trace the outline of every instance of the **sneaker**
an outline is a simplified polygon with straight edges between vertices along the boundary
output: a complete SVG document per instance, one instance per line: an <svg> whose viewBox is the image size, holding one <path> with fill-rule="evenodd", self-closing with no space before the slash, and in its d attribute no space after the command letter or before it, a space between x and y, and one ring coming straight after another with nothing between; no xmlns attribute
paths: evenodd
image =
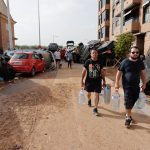
<svg viewBox="0 0 150 150"><path fill-rule="evenodd" d="M93 110L93 114L97 116L99 116L99 114L97 108L94 108Z"/></svg>
<svg viewBox="0 0 150 150"><path fill-rule="evenodd" d="M131 122L131 123L136 124L138 123L130 116Z"/></svg>
<svg viewBox="0 0 150 150"><path fill-rule="evenodd" d="M125 126L128 128L130 128L130 126L132 119L130 118L126 118L125 121Z"/></svg>
<svg viewBox="0 0 150 150"><path fill-rule="evenodd" d="M88 106L91 107L92 105L91 104L91 100L88 100Z"/></svg>

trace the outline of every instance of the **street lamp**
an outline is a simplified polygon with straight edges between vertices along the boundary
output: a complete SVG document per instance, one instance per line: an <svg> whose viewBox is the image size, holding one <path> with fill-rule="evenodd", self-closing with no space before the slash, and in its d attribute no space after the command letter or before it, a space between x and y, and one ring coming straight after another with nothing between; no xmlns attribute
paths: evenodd
<svg viewBox="0 0 150 150"><path fill-rule="evenodd" d="M39 0L38 1L38 18L39 30L39 49L41 46L41 36L40 23L40 5Z"/></svg>
<svg viewBox="0 0 150 150"><path fill-rule="evenodd" d="M55 38L56 38L60 37L58 36L53 34L53 44L55 40Z"/></svg>
<svg viewBox="0 0 150 150"><path fill-rule="evenodd" d="M7 11L8 23L8 27L9 41L9 49L12 49L13 48L12 39L12 35L11 24L10 13L9 4L9 0L7 0Z"/></svg>

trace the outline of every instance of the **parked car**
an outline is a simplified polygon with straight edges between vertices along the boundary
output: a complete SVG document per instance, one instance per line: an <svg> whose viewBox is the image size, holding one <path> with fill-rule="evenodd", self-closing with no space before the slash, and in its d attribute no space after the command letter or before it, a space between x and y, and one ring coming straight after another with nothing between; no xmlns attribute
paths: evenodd
<svg viewBox="0 0 150 150"><path fill-rule="evenodd" d="M87 43L89 44L84 46L80 60L81 63L83 63L88 59L90 58L90 53L91 49L97 49L103 44L98 40L92 40Z"/></svg>
<svg viewBox="0 0 150 150"><path fill-rule="evenodd" d="M9 63L13 68L16 72L21 73L30 73L32 77L33 76L34 76L36 72L41 72L45 70L45 62L43 58L37 53L33 51L29 51L27 52L21 51L23 52L17 52L13 55L9 61Z"/></svg>
<svg viewBox="0 0 150 150"><path fill-rule="evenodd" d="M34 53L35 52L40 55L42 55L39 57L42 57L45 61L45 69L50 69L48 68L54 69L56 67L54 55L51 51L40 49L39 49L35 51L34 49Z"/></svg>
<svg viewBox="0 0 150 150"><path fill-rule="evenodd" d="M16 50L6 50L5 52L4 50L4 55L9 56L10 59L14 54Z"/></svg>

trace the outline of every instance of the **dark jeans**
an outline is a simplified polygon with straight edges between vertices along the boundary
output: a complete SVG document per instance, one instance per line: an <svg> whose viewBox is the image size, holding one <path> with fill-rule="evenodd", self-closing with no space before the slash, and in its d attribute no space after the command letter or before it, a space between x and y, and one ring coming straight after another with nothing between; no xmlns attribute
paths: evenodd
<svg viewBox="0 0 150 150"><path fill-rule="evenodd" d="M72 68L72 60L69 60L68 63L68 68Z"/></svg>

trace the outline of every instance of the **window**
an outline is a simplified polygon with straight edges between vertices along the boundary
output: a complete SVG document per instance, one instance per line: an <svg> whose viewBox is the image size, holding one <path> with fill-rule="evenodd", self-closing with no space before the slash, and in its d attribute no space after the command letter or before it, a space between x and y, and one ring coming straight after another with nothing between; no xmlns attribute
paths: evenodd
<svg viewBox="0 0 150 150"><path fill-rule="evenodd" d="M115 24L117 28L120 24L119 21L119 17L116 17L116 19Z"/></svg>
<svg viewBox="0 0 150 150"><path fill-rule="evenodd" d="M106 10L106 20L109 20L110 11L108 10Z"/></svg>
<svg viewBox="0 0 150 150"><path fill-rule="evenodd" d="M114 27L115 27L114 23L112 23L112 35L114 35Z"/></svg>
<svg viewBox="0 0 150 150"><path fill-rule="evenodd" d="M105 27L101 28L101 29L100 33L101 31L101 36L100 34L101 38L108 37L109 37L109 27Z"/></svg>
<svg viewBox="0 0 150 150"><path fill-rule="evenodd" d="M98 36L100 40L101 37L101 32L100 30Z"/></svg>
<svg viewBox="0 0 150 150"><path fill-rule="evenodd" d="M17 53L13 55L12 58L15 59L28 59L29 55L24 53Z"/></svg>
<svg viewBox="0 0 150 150"><path fill-rule="evenodd" d="M149 5L145 5L147 6L143 7L143 23L144 23L148 22L149 18Z"/></svg>
<svg viewBox="0 0 150 150"><path fill-rule="evenodd" d="M105 30L105 37L109 37L109 27L106 27Z"/></svg>
<svg viewBox="0 0 150 150"><path fill-rule="evenodd" d="M105 27L101 28L101 37L102 39L105 35Z"/></svg>
<svg viewBox="0 0 150 150"><path fill-rule="evenodd" d="M35 54L33 54L32 57L34 59L40 59L39 55Z"/></svg>
<svg viewBox="0 0 150 150"><path fill-rule="evenodd" d="M110 16L109 18L110 14L110 11L109 10L105 10L101 15L101 23L107 20L109 20Z"/></svg>
<svg viewBox="0 0 150 150"><path fill-rule="evenodd" d="M112 18L114 18L114 14L115 10L113 8L112 13Z"/></svg>

